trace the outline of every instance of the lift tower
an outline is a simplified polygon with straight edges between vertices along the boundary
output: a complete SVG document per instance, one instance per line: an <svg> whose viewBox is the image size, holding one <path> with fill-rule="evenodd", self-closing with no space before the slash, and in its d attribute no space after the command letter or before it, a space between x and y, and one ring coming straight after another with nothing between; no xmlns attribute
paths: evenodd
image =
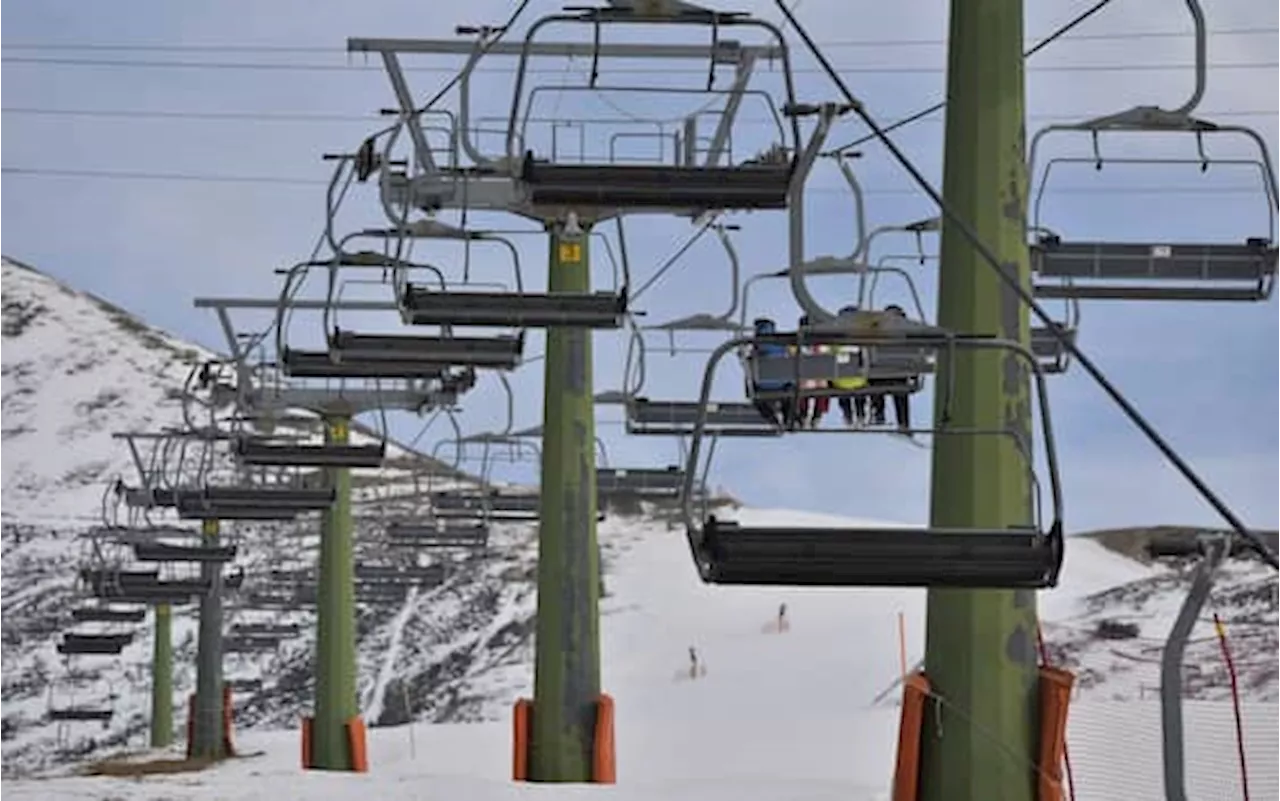
<svg viewBox="0 0 1280 801"><path fill-rule="evenodd" d="M928 592L925 669L934 692L943 698L941 725L924 725L920 799L929 801L1034 801L1037 727L1036 595L1032 589L931 588ZM1029 256L1025 236L1026 195L1022 0L951 0L943 193L960 218L966 220L1023 286L1030 286ZM937 437L933 452L930 527L1023 526L1032 522L1032 491L1025 464L1012 437ZM1004 285L959 230L943 224L937 325L958 334L991 335L1029 345L1028 310L1013 291ZM961 428L1009 430L1029 446L1032 431L1028 370L1012 353L969 351L943 362L939 385L953 380L949 425ZM935 414L944 414L940 395Z"/></svg>
<svg viewBox="0 0 1280 801"><path fill-rule="evenodd" d="M477 42L351 38L347 51L381 55L396 96L411 149L410 159L378 158L381 194L393 225L415 212L463 209L511 212L536 222L550 235L547 292L489 293L408 284L399 296L403 314L409 325L492 326L513 325L546 330L535 694L529 713L527 744L517 735L516 777L549 782L612 781L613 767L598 757L611 706L600 690L596 489L591 332L619 329L627 312L628 289L624 284L607 293L590 289L588 240L593 226L620 215L663 214L693 219L726 211L785 209L801 139L790 63L781 31L775 25L743 15L665 2L569 9L535 19L524 31L523 41L500 41L494 29L467 28ZM591 95L601 92L689 94L691 90L619 83L645 73L624 66L637 61L694 62L708 75L707 90L719 108L690 115L676 134L646 119L637 133L635 115L628 112L572 154L533 113L536 98L551 90ZM518 58L504 152L485 154L470 122L470 82L477 63L498 57ZM399 63L400 54L469 55L457 80L459 104L457 116L416 108ZM751 135L729 136L743 100L768 96L746 91L756 63L782 63L787 99L771 109L779 130L755 137L763 148L754 156L731 151ZM534 86L539 70L528 69L531 57L583 58L593 65L587 85ZM700 43L604 41L603 30L641 25L706 34ZM451 133L446 154L429 146L424 118L443 121ZM544 30L551 26L585 28L590 38L549 41ZM624 143L648 143L647 156L628 155ZM731 31L752 32L757 44L729 38Z"/></svg>

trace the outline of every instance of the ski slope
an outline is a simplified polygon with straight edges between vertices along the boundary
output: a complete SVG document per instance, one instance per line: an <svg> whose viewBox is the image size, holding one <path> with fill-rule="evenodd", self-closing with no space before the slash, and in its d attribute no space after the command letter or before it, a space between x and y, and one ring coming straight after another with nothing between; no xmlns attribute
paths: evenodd
<svg viewBox="0 0 1280 801"><path fill-rule="evenodd" d="M897 615L905 614L911 662L923 651L923 591L873 589L719 588L698 583L681 533L657 524L612 519L601 525L601 536L615 551L602 612L603 684L617 702L618 784L614 787L518 785L510 781L510 723L427 725L375 729L370 732L371 774L356 775L300 771L297 731L246 732L238 737L242 752L263 752L201 773L131 780L90 777L14 781L7 784L11 799L137 801L215 799L230 801L329 801L366 795L390 799L464 799L583 798L725 801L868 801L887 798L895 747L898 710L891 705L871 706L871 699L898 676ZM1072 707L1069 739L1079 799L1163 799L1159 755L1159 706L1154 701L1111 703L1086 700ZM1218 702L1186 702L1189 788L1191 798L1218 801L1239 798L1230 707ZM1075 597L1159 571L1117 556L1093 541L1069 541L1062 587L1041 595L1046 614L1069 609ZM1273 703L1245 707L1252 801L1277 798L1277 711ZM742 520L837 525L840 519L774 510L741 510ZM694 682L681 677L690 645L698 649L708 674ZM767 631L781 602L787 603L791 629L783 635Z"/></svg>

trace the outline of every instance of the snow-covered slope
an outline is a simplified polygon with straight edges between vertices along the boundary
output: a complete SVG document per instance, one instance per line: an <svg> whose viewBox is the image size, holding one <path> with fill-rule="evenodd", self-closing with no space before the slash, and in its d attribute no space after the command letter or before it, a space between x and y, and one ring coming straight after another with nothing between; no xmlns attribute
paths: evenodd
<svg viewBox="0 0 1280 801"><path fill-rule="evenodd" d="M213 355L149 327L124 311L96 297L70 289L47 276L6 258L3 262L3 512L5 519L33 524L52 517L62 522L74 517L94 520L106 482L115 475L133 476L127 449L111 435L120 430L147 430L179 422L177 396L192 365Z"/></svg>
<svg viewBox="0 0 1280 801"><path fill-rule="evenodd" d="M128 780L88 778L9 782L13 798L226 799L230 801L329 800L365 794L412 799L447 798L496 799L608 797L623 799L726 801L885 801L892 768L898 712L892 705L872 705L871 698L899 672L895 629L898 612L906 613L911 652L918 655L922 641L923 592L911 590L856 590L710 587L697 582L680 535L641 521L607 521L601 531L614 556L602 625L603 684L617 701L618 786L611 790L577 786L522 786L510 782L510 706L497 704L502 723L418 725L374 730L371 739L372 773L363 776L299 771L296 730L241 734L244 750L266 752L196 775ZM1078 798L1155 801L1161 797L1158 704L1151 700L1118 702L1099 699L1086 692L1073 703L1068 737ZM1194 799L1239 798L1230 704L1187 701L1188 787ZM1137 563L1118 562L1094 543L1073 541L1063 587L1045 594L1045 607L1067 609L1104 580L1139 580L1153 572ZM1276 705L1245 702L1244 721L1252 798L1278 797ZM688 646L697 647L708 670L693 682L685 677ZM787 603L790 631L778 635L769 625L780 603ZM519 693L529 692L528 666L517 669ZM947 717L943 726L964 725L961 719ZM778 521L784 512L772 509L764 514ZM1082 576L1081 587L1073 588L1072 575Z"/></svg>

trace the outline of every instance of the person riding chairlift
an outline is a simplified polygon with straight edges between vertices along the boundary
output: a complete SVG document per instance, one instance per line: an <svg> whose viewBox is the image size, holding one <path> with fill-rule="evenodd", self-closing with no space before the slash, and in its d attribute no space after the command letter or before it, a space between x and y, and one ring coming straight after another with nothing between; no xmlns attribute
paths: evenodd
<svg viewBox="0 0 1280 801"><path fill-rule="evenodd" d="M752 376L752 393L754 406L766 420L775 425L786 426L793 420L795 413L794 405L790 394L777 400L755 398L756 391L775 392L790 392L794 385L788 380L760 380ZM751 358L756 361L768 359L786 358L788 349L784 345L770 342L759 342L752 345ZM776 323L770 318L758 318L753 323L754 333L758 336L766 336L776 333Z"/></svg>
<svg viewBox="0 0 1280 801"><path fill-rule="evenodd" d="M910 411L909 392L892 392L897 428L901 434L910 431ZM885 393L871 395L871 424L879 426L887 424L886 414ZM907 321L905 311L897 304L889 304L884 310L886 317L886 327L892 326L899 327ZM867 383L873 386L901 387L903 383L901 379L873 379Z"/></svg>
<svg viewBox="0 0 1280 801"><path fill-rule="evenodd" d="M797 417L800 425L807 428L816 428L823 417L830 409L830 397L825 395L813 396L805 396L801 395ZM821 390L830 387L830 382L826 380L801 379L800 386L802 390ZM822 354L831 352L831 347L827 345L809 345L804 348L805 354ZM799 320L800 329L807 328L810 324L810 319L808 315L803 315Z"/></svg>
<svg viewBox="0 0 1280 801"><path fill-rule="evenodd" d="M831 379L830 384L834 389L850 393L837 396L840 409L846 425L864 425L867 417L867 402L865 396L853 394L867 385L867 379L861 376ZM854 363L861 359L862 353L858 346L840 346L839 352L846 355ZM856 306L850 305L840 309L837 316L842 322L849 323L858 310Z"/></svg>

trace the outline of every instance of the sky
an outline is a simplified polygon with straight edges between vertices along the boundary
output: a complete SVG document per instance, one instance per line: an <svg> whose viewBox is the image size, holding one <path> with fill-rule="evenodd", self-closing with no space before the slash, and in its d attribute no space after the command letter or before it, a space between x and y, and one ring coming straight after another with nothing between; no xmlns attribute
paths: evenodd
<svg viewBox="0 0 1280 801"><path fill-rule="evenodd" d="M493 0L425 7L401 0L160 3L148 0L122 7L60 0L14 2L3 9L3 251L58 278L118 303L154 324L209 346L225 347L212 314L191 308L195 296L271 297L279 293L279 270L309 256L324 221L324 187L333 167L321 154L350 151L384 123L375 114L395 101L377 60L344 53L348 36L450 38L456 24L499 24L515 4ZM1267 303L1142 304L1092 301L1082 309L1079 343L1204 479L1252 526L1276 527L1278 514L1277 310ZM1255 169L1231 164L1092 167L1077 163L1055 167L1035 220L1076 238L1235 242L1269 233L1274 217ZM1027 76L1028 131L1140 105L1179 106L1193 85L1191 24L1182 4L1171 0L1122 0L1031 59ZM918 523L927 517L929 454L892 438L830 434L720 443L710 480L749 502ZM1069 530L1159 522L1220 525L1218 518L1083 373L1075 370L1048 379ZM941 0L905 0L856 15L840 0L801 0L795 11L877 121L891 122L943 97L947 4ZM1208 8L1210 80L1198 115L1222 123L1254 126L1274 152L1277 142L1277 9L1251 0L1217 0ZM725 252L713 236L705 236L634 304L647 324L728 307L732 289ZM866 194L868 226L899 225L937 212L881 147L867 143L854 166ZM808 195L807 252L814 256L851 252L852 198L830 162L816 168ZM549 118L615 116L624 97L630 114L678 117L688 103L543 89L533 102L531 138L546 142ZM744 277L786 266L785 215L776 213L729 217ZM643 283L693 232L688 221L641 216L625 222L634 287ZM664 336L654 336L647 351L645 393L670 400L695 398L705 355L668 352ZM674 440L623 437L617 407L600 408L597 428L615 467L674 464L681 456ZM469 261L475 280L508 281L512 267L500 250L425 242L414 254L442 265ZM941 179L943 116L939 114L894 133L894 139L936 185ZM504 428L506 401L500 382L487 378L465 401L458 420L467 433ZM511 105L511 60L475 81L474 116L505 120ZM595 335L596 389L618 389L626 354L626 335L605 333ZM517 429L539 423L542 364L535 362L512 376ZM1087 2L1029 2L1025 28L1029 44L1088 8ZM334 225L341 231L385 223L373 184L354 188ZM800 314L783 281L754 284L747 312L789 322ZM1195 142L1186 137L1103 142L1108 156L1195 155ZM434 94L460 59L413 57L408 82L419 100ZM800 100L837 100L837 92L793 38ZM769 110L753 97L733 138L736 155L767 144ZM526 286L545 283L545 236L516 235ZM583 84L586 63L535 62L539 85ZM932 317L937 264L900 259ZM394 416L394 433L430 447L449 429ZM828 277L812 284L828 308L848 302L856 284ZM314 346L322 330L319 317L298 314L289 327L289 343ZM629 75L605 65L610 80L695 85L700 75ZM473 227L529 229L528 223L509 215L470 213ZM740 398L742 378L735 363L724 364L716 397ZM917 253L912 237L890 235L872 257ZM1044 156L1089 156L1089 140L1064 138ZM1252 157L1239 143L1208 141L1209 153L1222 158ZM866 130L847 120L832 133L832 145L861 137ZM718 335L686 334L678 342L695 350L715 347ZM529 479L537 465L496 466L499 476ZM595 287L613 286L608 260L595 259ZM756 0L735 5L779 20L774 4ZM588 148L600 154L608 141L598 125L587 134ZM763 69L759 88L776 92L778 71ZM933 408L928 391L913 401L917 420ZM524 22L560 6L533 0ZM901 284L884 286L883 302L907 299ZM366 298L386 289L367 283L344 290ZM479 136L485 149L501 150L500 135ZM527 354L541 353L541 336L530 336ZM244 314L245 331L269 318ZM579 36L560 27L547 37Z"/></svg>

